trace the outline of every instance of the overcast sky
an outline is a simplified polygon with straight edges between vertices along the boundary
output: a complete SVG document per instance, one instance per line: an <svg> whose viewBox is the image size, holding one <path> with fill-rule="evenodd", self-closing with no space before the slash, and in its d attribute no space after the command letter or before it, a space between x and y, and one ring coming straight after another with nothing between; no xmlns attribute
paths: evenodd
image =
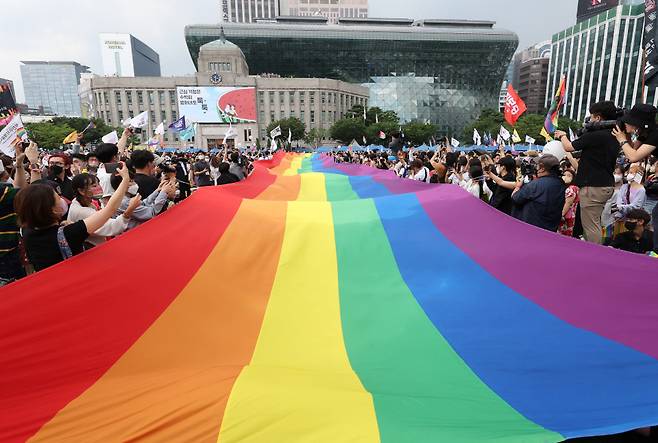
<svg viewBox="0 0 658 443"><path fill-rule="evenodd" d="M99 37L100 32L131 33L160 53L163 75L176 75L194 73L194 68L184 42L184 25L189 24L206 24L218 21L219 0L191 0L185 3L178 0L107 0L103 2L84 0L23 0L19 1L3 1L2 14L15 20L4 20L0 32L2 47L0 54L0 77L15 81L19 102L24 98L20 77L19 60L71 60L90 66L93 72L102 72ZM520 36L520 49L550 38L552 34L575 23L577 0L370 0L370 17L441 18L491 20L498 22L497 26L514 31Z"/></svg>

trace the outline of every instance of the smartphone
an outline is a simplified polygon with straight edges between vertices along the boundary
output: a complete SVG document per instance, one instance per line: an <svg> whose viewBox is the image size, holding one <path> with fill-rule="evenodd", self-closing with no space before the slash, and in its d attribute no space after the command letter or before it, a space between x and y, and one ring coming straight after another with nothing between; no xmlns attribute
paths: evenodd
<svg viewBox="0 0 658 443"><path fill-rule="evenodd" d="M30 141L24 141L21 143L22 145L23 150L27 149L30 145Z"/></svg>
<svg viewBox="0 0 658 443"><path fill-rule="evenodd" d="M142 132L142 128L132 128L133 135L134 134L141 134Z"/></svg>
<svg viewBox="0 0 658 443"><path fill-rule="evenodd" d="M119 167L119 163L108 163L110 164L105 164L105 169L107 173L112 175L116 172Z"/></svg>

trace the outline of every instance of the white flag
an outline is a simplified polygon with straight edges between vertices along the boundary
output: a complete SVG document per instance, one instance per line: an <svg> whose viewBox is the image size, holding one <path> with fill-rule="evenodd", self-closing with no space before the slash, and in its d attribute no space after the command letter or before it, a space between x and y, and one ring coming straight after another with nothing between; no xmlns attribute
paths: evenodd
<svg viewBox="0 0 658 443"><path fill-rule="evenodd" d="M157 127L155 130L155 134L158 135L164 135L165 131L165 126L164 122L161 122Z"/></svg>
<svg viewBox="0 0 658 443"><path fill-rule="evenodd" d="M535 143L535 139L527 135L526 136L525 142L531 144L531 145Z"/></svg>
<svg viewBox="0 0 658 443"><path fill-rule="evenodd" d="M131 118L128 118L124 120L123 119L122 126L125 128L127 128L131 126Z"/></svg>
<svg viewBox="0 0 658 443"><path fill-rule="evenodd" d="M474 129L473 137L473 141L475 145L480 145L482 144L481 137L477 129Z"/></svg>
<svg viewBox="0 0 658 443"><path fill-rule="evenodd" d="M119 139L118 135L116 130L102 137L102 139L103 143L116 144L118 143Z"/></svg>
<svg viewBox="0 0 658 443"><path fill-rule="evenodd" d="M143 128L148 125L148 111L144 111L144 112L131 119L130 124L133 128Z"/></svg>
<svg viewBox="0 0 658 443"><path fill-rule="evenodd" d="M274 138L272 138L271 141L270 150L273 152L277 150L278 148L278 147Z"/></svg>
<svg viewBox="0 0 658 443"><path fill-rule="evenodd" d="M238 136L238 133L236 129L231 126L233 125L229 125L229 127L225 135L223 142L223 144L226 144L226 141L230 138L232 138Z"/></svg>
<svg viewBox="0 0 658 443"><path fill-rule="evenodd" d="M459 147L460 146L460 142L453 137L451 140L451 145L455 148Z"/></svg>
<svg viewBox="0 0 658 443"><path fill-rule="evenodd" d="M280 126L275 127L270 133L270 137L273 139L279 136L281 136L282 131Z"/></svg>
<svg viewBox="0 0 658 443"><path fill-rule="evenodd" d="M0 133L0 151L6 155L11 157L15 157L15 146L14 146L18 139L23 141L27 140L27 133L24 128L22 120L19 114L16 114Z"/></svg>
<svg viewBox="0 0 658 443"><path fill-rule="evenodd" d="M576 140L578 138L571 128L569 128L569 133L570 141L572 142Z"/></svg>
<svg viewBox="0 0 658 443"><path fill-rule="evenodd" d="M506 141L508 141L510 139L511 135L509 131L507 129L502 126L501 125L500 132L500 136Z"/></svg>
<svg viewBox="0 0 658 443"><path fill-rule="evenodd" d="M291 130L289 127L288 142L290 145L292 142L292 135Z"/></svg>

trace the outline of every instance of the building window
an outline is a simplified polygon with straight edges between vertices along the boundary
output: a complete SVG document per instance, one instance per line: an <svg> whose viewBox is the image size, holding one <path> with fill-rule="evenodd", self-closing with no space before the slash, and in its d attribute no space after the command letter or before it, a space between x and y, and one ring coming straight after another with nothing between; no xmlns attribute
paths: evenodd
<svg viewBox="0 0 658 443"><path fill-rule="evenodd" d="M169 96L170 102L173 106L174 105L176 104L176 98L175 91L169 91Z"/></svg>
<svg viewBox="0 0 658 443"><path fill-rule="evenodd" d="M208 66L210 72L231 72L231 63L229 62L209 62Z"/></svg>
<svg viewBox="0 0 658 443"><path fill-rule="evenodd" d="M164 91L159 91L158 94L159 98L159 102L161 106L164 104L165 100L165 96Z"/></svg>
<svg viewBox="0 0 658 443"><path fill-rule="evenodd" d="M150 91L148 92L149 96L149 102L151 105L155 103L155 93L154 91Z"/></svg>
<svg viewBox="0 0 658 443"><path fill-rule="evenodd" d="M118 113L118 117L119 121L123 122L124 118L124 114L122 110L119 110Z"/></svg>
<svg viewBox="0 0 658 443"><path fill-rule="evenodd" d="M122 101L121 92L119 91L115 91L115 97L117 107L122 105Z"/></svg>
<svg viewBox="0 0 658 443"><path fill-rule="evenodd" d="M143 91L138 91L137 94L138 100L138 104L142 106L144 106L144 98Z"/></svg>
<svg viewBox="0 0 658 443"><path fill-rule="evenodd" d="M311 123L315 123L315 111L312 110L310 113L310 121Z"/></svg>
<svg viewBox="0 0 658 443"><path fill-rule="evenodd" d="M166 113L163 109L161 112L161 120L159 120L163 122L166 121Z"/></svg>
<svg viewBox="0 0 658 443"><path fill-rule="evenodd" d="M133 104L132 91L128 91L126 92L127 96L127 102L129 106Z"/></svg>
<svg viewBox="0 0 658 443"><path fill-rule="evenodd" d="M172 113L172 117L173 121L174 121L178 120L177 111L173 110Z"/></svg>

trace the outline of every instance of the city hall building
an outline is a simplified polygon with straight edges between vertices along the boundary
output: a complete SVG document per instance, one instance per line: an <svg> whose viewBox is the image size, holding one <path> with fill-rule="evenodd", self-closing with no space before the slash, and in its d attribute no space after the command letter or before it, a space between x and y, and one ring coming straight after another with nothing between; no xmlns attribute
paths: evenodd
<svg viewBox="0 0 658 443"><path fill-rule="evenodd" d="M279 17L254 23L224 23L216 25L196 25L186 27L185 34L192 60L197 60L202 47L225 33L227 39L239 46L243 52L251 74L273 73L284 78L327 78L368 87L369 105L397 112L402 121L432 122L445 135L458 133L486 108L497 108L500 86L509 63L518 45L518 37L512 32L496 28L493 22L475 21L344 18L333 25L324 17Z"/></svg>
<svg viewBox="0 0 658 443"><path fill-rule="evenodd" d="M194 146L200 148L212 148L221 145L227 134L227 144L237 146L254 146L258 142L268 144L266 128L271 122L295 116L305 123L307 131L315 128L327 130L339 119L343 118L354 105L368 105L368 89L360 85L329 78L288 78L272 73L249 74L250 69L240 48L219 34L218 37L200 46L195 54L196 75L171 77L111 77L89 76L81 80L80 95L84 116L101 118L110 126L120 126L124 120L149 110L149 123L142 136L145 141L162 121L169 124L182 116L186 117L187 125L197 123L196 136L192 142L183 142L170 132L165 133L165 145L170 146Z"/></svg>

